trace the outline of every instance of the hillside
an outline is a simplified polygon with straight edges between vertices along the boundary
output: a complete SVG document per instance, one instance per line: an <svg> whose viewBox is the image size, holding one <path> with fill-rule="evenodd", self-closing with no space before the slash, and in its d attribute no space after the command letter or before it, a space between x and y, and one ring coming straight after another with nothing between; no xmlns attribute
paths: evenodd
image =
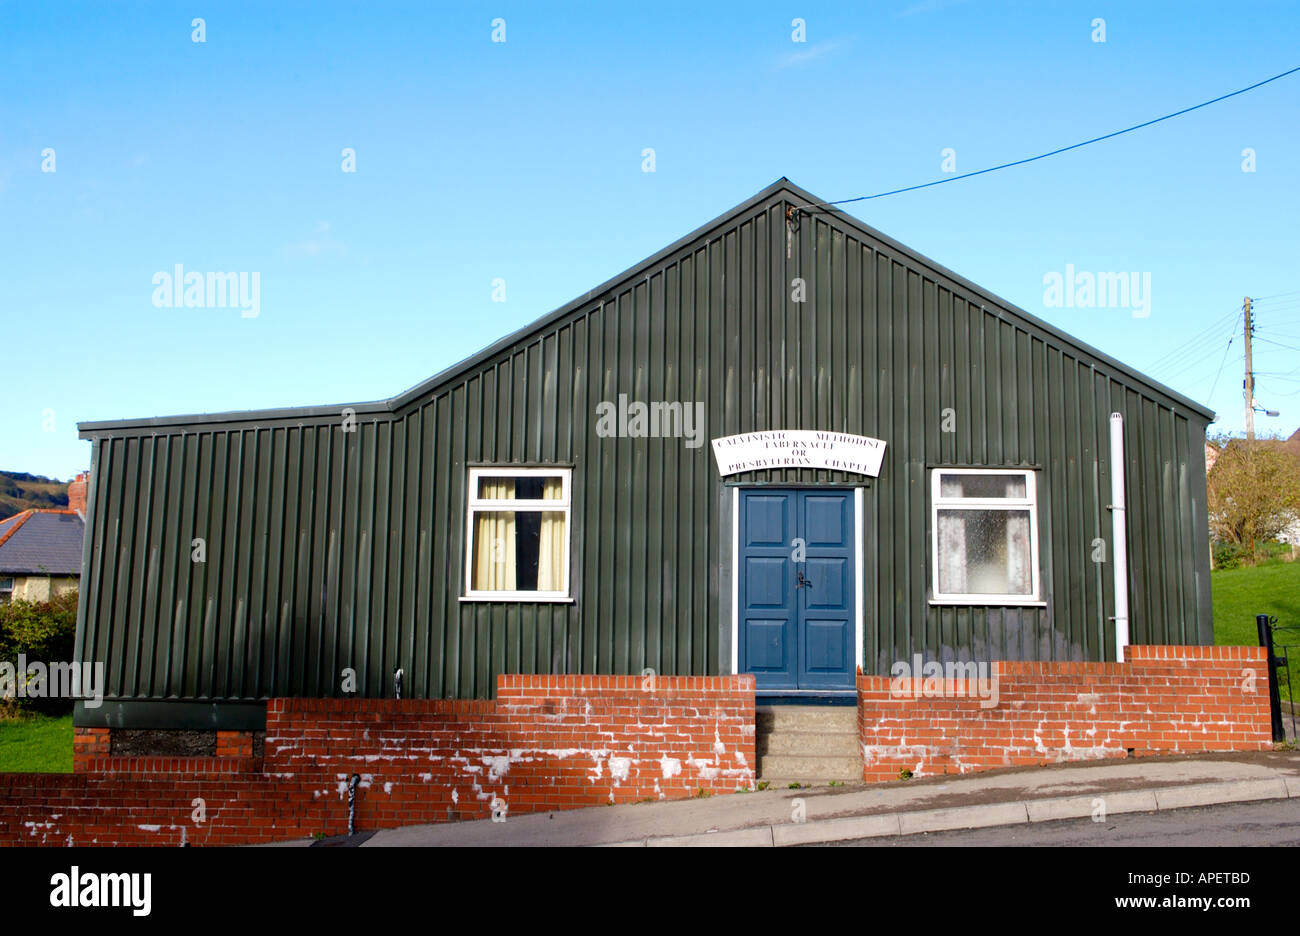
<svg viewBox="0 0 1300 936"><path fill-rule="evenodd" d="M30 508L66 508L68 504L68 483L20 472L0 471L0 520Z"/></svg>

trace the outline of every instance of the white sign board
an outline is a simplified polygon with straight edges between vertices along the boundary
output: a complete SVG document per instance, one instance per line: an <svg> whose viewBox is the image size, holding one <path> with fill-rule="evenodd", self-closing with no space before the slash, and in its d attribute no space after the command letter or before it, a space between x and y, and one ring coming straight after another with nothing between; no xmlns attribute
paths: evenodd
<svg viewBox="0 0 1300 936"><path fill-rule="evenodd" d="M878 439L842 433L813 430L774 430L748 433L713 439L712 444L720 475L724 476L747 471L790 468L804 468L834 470L878 477L886 443Z"/></svg>

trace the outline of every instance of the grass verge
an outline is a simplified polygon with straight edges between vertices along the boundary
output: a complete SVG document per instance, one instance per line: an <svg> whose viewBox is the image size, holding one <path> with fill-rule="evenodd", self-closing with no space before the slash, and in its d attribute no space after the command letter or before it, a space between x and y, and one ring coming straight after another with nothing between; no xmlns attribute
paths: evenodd
<svg viewBox="0 0 1300 936"><path fill-rule="evenodd" d="M1255 616L1263 612L1277 617L1277 626L1292 626L1297 630L1277 632L1279 645L1291 644L1295 649L1289 651L1292 686L1300 696L1300 561L1273 561L1256 566L1212 571L1211 576L1212 598L1216 644L1258 646L1258 638ZM1282 698L1288 698L1286 672L1278 668Z"/></svg>
<svg viewBox="0 0 1300 936"><path fill-rule="evenodd" d="M73 731L72 714L57 717L36 715L0 720L0 772L73 772Z"/></svg>

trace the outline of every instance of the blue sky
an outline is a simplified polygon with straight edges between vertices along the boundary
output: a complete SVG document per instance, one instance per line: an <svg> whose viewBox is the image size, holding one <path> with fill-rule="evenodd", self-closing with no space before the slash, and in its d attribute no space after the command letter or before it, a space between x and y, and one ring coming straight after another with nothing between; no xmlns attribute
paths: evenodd
<svg viewBox="0 0 1300 936"><path fill-rule="evenodd" d="M90 463L77 421L370 400L393 395L603 282L785 175L824 199L847 198L941 178L946 147L961 173L1050 150L1197 103L1300 65L1300 11L1294 3L1010 3L940 0L859 3L633 4L233 4L0 2L0 468L67 478ZM1242 428L1240 336L1223 356L1243 295L1259 296L1257 370L1259 403L1283 413L1258 427L1290 434L1300 417L1300 73L1178 119L1027 166L847 207L859 218L1018 305L1217 410L1222 431ZM244 318L237 308L157 308L152 277L181 263L186 270L257 271L260 314ZM1151 273L1150 316L1114 308L1047 308L1044 275L1073 269ZM206 42L192 42L193 17L204 17ZM655 173L641 171L644 148L655 149ZM342 172L343 148L354 149L356 172ZM492 20L505 19L505 42L492 42ZM805 43L792 42L793 19L805 20ZM495 278L506 280L506 302L492 301ZM1242 172L1244 149L1255 151L1255 172ZM1105 43L1093 41L1095 18L1105 19Z"/></svg>

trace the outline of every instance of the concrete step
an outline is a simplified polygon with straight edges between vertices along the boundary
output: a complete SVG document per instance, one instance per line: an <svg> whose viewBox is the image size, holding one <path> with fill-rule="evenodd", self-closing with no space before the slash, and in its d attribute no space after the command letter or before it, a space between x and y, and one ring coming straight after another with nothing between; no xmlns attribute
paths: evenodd
<svg viewBox="0 0 1300 936"><path fill-rule="evenodd" d="M756 738L756 752L759 756L768 755L840 756L859 756L859 737L857 732L787 731L759 733Z"/></svg>
<svg viewBox="0 0 1300 936"><path fill-rule="evenodd" d="M863 764L860 756L810 756L788 755L765 755L758 758L758 779L767 780L775 785L785 780L807 780L825 782L830 780L851 781L860 781L863 773Z"/></svg>
<svg viewBox="0 0 1300 936"><path fill-rule="evenodd" d="M857 732L857 708L853 706L806 706L782 705L756 708L757 729L760 734L786 730L815 731L815 730Z"/></svg>
<svg viewBox="0 0 1300 936"><path fill-rule="evenodd" d="M805 778L762 778L759 782L766 783L765 790L789 790L791 784L798 783L798 789L806 789L829 786L832 781L841 786L848 786L854 783L862 784L861 775L851 780L847 779Z"/></svg>

